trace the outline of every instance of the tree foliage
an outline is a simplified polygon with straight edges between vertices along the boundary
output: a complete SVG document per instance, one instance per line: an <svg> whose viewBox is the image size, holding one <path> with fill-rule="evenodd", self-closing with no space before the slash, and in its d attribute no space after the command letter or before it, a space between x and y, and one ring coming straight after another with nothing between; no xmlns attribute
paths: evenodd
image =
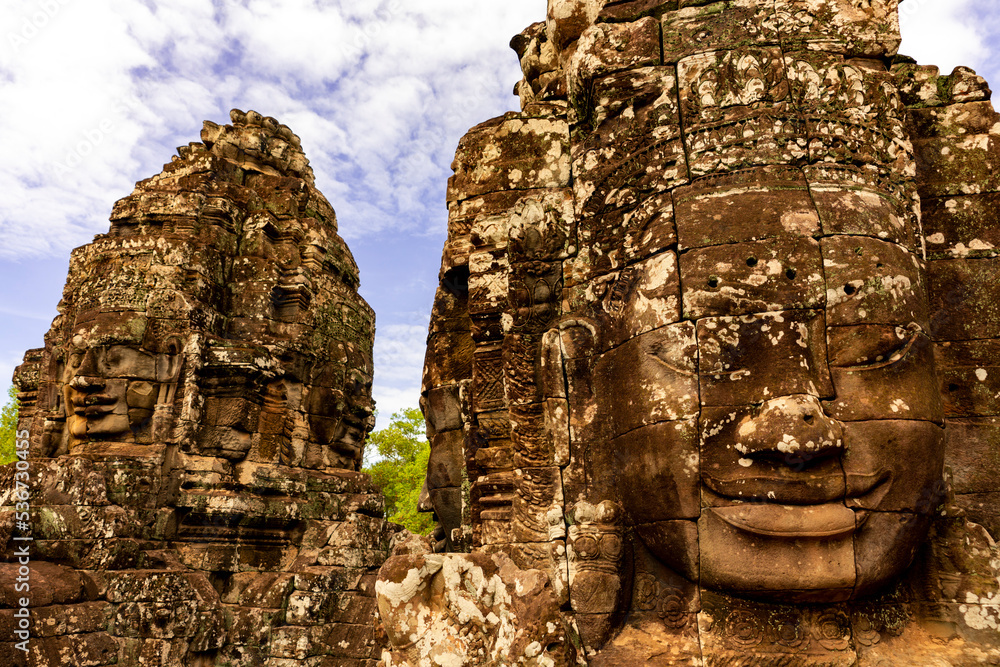
<svg viewBox="0 0 1000 667"><path fill-rule="evenodd" d="M19 406L16 386L12 385L8 392L8 401L0 411L0 464L10 463L16 459L15 440Z"/></svg>
<svg viewBox="0 0 1000 667"><path fill-rule="evenodd" d="M388 427L371 433L367 440L364 471L372 477L374 483L382 490L386 500L386 514L389 520L402 525L412 532L427 535L433 530L434 524L431 514L417 512L419 497L424 483L430 451L430 446L424 434L424 420L418 408L409 408L393 414Z"/></svg>

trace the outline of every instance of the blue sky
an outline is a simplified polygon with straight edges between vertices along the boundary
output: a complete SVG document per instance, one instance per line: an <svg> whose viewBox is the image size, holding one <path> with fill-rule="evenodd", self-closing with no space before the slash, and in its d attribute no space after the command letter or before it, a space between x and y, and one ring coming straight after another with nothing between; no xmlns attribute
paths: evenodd
<svg viewBox="0 0 1000 667"><path fill-rule="evenodd" d="M58 304L71 249L106 231L113 202L130 193L135 182L159 172L178 146L198 140L203 119L226 123L230 108L254 109L288 124L300 137L317 176L317 184L337 210L340 229L361 267L362 293L378 314L375 392L382 427L391 412L417 404L424 341L446 227L445 186L457 141L469 127L518 106L511 91L520 74L509 37L545 15L545 0L295 0L0 0L0 299L0 388L4 388L26 349L40 346ZM1000 13L993 0L906 0L903 5L904 52L948 72L956 65L969 65L1000 87Z"/></svg>

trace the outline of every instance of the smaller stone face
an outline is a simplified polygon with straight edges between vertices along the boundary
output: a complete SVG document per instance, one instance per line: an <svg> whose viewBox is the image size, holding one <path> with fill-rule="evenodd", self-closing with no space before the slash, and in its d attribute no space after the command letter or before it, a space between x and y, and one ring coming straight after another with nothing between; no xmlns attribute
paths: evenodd
<svg viewBox="0 0 1000 667"><path fill-rule="evenodd" d="M166 348L160 355L132 347L140 341L110 339L93 330L75 334L64 349L65 359L61 378L68 436L68 450L72 452L84 443L102 440L112 440L151 443L157 434L163 438L162 421L165 412L170 410L182 360L181 343L177 337L166 341ZM160 424L156 424L154 418L159 410Z"/></svg>

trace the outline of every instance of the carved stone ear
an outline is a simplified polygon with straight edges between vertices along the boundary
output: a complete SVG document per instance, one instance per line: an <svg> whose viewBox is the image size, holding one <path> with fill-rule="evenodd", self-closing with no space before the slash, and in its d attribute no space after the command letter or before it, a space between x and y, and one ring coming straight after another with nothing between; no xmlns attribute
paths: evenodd
<svg viewBox="0 0 1000 667"><path fill-rule="evenodd" d="M571 318L559 322L542 337L539 378L545 398L557 398L573 400L575 393L577 399L581 398L580 391L585 389L584 394L588 394L589 380L586 373L581 373L582 368L588 367L591 359L598 351L600 340L600 329L595 321L584 318Z"/></svg>
<svg viewBox="0 0 1000 667"><path fill-rule="evenodd" d="M590 357L597 350L598 332L596 324L590 320L582 318L562 320L542 336L539 378L545 398L567 398L567 361Z"/></svg>
<svg viewBox="0 0 1000 667"><path fill-rule="evenodd" d="M589 374L581 371L581 365L589 366L589 359L596 351L597 329L593 322L583 319L566 319L545 333L542 339L538 378L544 399L545 432L551 436L556 463L561 466L569 465L572 459L571 424L574 412L586 407L593 398L589 383Z"/></svg>
<svg viewBox="0 0 1000 667"><path fill-rule="evenodd" d="M561 338L561 332L557 327L547 331L543 336L541 344L541 354L539 372L539 379L544 398L566 398L566 389Z"/></svg>
<svg viewBox="0 0 1000 667"><path fill-rule="evenodd" d="M157 357L156 364L156 382L167 383L177 382L183 358L182 352L183 346L181 339L175 336L171 336L164 341L161 352Z"/></svg>
<svg viewBox="0 0 1000 667"><path fill-rule="evenodd" d="M562 335L562 343L565 359L579 359L592 356L598 348L600 337L598 323L592 320L583 318L565 320L559 324Z"/></svg>

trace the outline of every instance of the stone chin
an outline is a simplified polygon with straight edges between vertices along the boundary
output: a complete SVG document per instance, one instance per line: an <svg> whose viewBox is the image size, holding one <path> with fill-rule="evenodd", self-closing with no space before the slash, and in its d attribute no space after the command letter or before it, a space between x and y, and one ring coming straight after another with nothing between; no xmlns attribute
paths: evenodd
<svg viewBox="0 0 1000 667"><path fill-rule="evenodd" d="M840 503L805 506L751 504L705 508L697 521L664 521L635 527L636 534L653 555L672 570L710 590L773 602L832 603L869 596L891 584L907 569L927 535L931 517L922 514L851 509Z"/></svg>
<svg viewBox="0 0 1000 667"><path fill-rule="evenodd" d="M129 432L129 423L127 415L113 414L107 414L95 417L76 417L71 420L71 431L76 438L83 439L99 440L112 439L116 436L122 435Z"/></svg>
<svg viewBox="0 0 1000 667"><path fill-rule="evenodd" d="M67 428L71 438L70 446L89 440L111 440L130 432L130 426L128 416L120 408L123 398L108 393L98 396L86 396L68 387L65 391L65 402L67 409Z"/></svg>
<svg viewBox="0 0 1000 667"><path fill-rule="evenodd" d="M854 551L855 513L842 505L828 504L808 507L768 506L756 505L706 509L699 523L699 543L704 545L701 561L701 582L706 588L754 597L807 602L834 602L849 599L852 595L856 578Z"/></svg>
<svg viewBox="0 0 1000 667"><path fill-rule="evenodd" d="M830 504L821 506L777 506L748 505L725 508L706 508L699 521L669 521L635 527L638 536L654 556L674 571L710 590L772 602L813 603L834 603L868 596L890 584L907 568L927 533L929 517L851 510L842 505Z"/></svg>

